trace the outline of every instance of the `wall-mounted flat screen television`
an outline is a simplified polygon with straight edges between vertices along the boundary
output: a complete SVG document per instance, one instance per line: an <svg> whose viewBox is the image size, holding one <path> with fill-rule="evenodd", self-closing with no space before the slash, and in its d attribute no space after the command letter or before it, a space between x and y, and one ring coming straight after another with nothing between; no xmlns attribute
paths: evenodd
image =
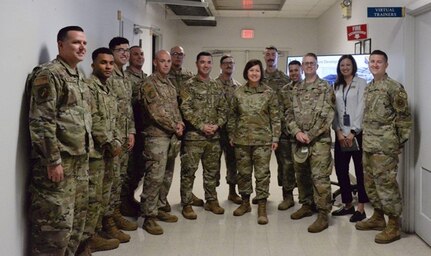
<svg viewBox="0 0 431 256"><path fill-rule="evenodd" d="M319 68L318 66L317 73L320 78L327 80L332 86L336 80L337 72L336 72L338 61L342 55L318 55L318 62ZM352 55L357 63L358 68L357 75L362 78L369 82L373 79L373 77L368 68L369 54L362 54L360 55ZM293 60L297 60L302 63L302 56L289 56L287 59L287 63ZM287 69L286 72L288 75L288 66L286 65Z"/></svg>

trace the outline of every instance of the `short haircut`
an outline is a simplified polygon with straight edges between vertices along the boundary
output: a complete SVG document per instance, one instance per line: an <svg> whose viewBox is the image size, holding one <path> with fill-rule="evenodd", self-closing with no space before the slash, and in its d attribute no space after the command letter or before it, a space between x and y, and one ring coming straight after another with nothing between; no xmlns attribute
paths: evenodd
<svg viewBox="0 0 431 256"><path fill-rule="evenodd" d="M109 43L109 49L114 50L117 45L125 44L129 44L129 42L126 38L122 37L115 37L111 39Z"/></svg>
<svg viewBox="0 0 431 256"><path fill-rule="evenodd" d="M131 50L137 48L141 49L141 47L137 45L133 45L135 46L132 46L128 49Z"/></svg>
<svg viewBox="0 0 431 256"><path fill-rule="evenodd" d="M264 49L267 50L273 50L277 52L278 54L278 50L275 46L271 45L269 46L268 46Z"/></svg>
<svg viewBox="0 0 431 256"><path fill-rule="evenodd" d="M225 55L223 56L222 56L220 60L220 64L223 64L223 61L228 58L234 58L230 55Z"/></svg>
<svg viewBox="0 0 431 256"><path fill-rule="evenodd" d="M77 26L68 26L66 27L62 27L64 28L60 29L57 35L57 42L60 41L64 41L67 37L67 33L70 31L77 31L84 32L84 31L81 27Z"/></svg>
<svg viewBox="0 0 431 256"><path fill-rule="evenodd" d="M374 50L370 55L370 56L373 55L379 55L384 56L386 62L388 62L388 58L387 54L383 51L379 50Z"/></svg>
<svg viewBox="0 0 431 256"><path fill-rule="evenodd" d="M313 57L317 62L317 55L314 53L310 53L312 52L306 54L302 57Z"/></svg>
<svg viewBox="0 0 431 256"><path fill-rule="evenodd" d="M207 56L212 57L212 54L208 52L204 51L203 51L199 53L196 58L196 62L198 62L201 56Z"/></svg>
<svg viewBox="0 0 431 256"><path fill-rule="evenodd" d="M113 55L112 51L108 48L104 47L99 47L101 48L98 48L92 52L92 58L93 62L95 61L99 54L106 54Z"/></svg>
<svg viewBox="0 0 431 256"><path fill-rule="evenodd" d="M291 60L293 61L289 62L288 66L290 67L292 65L297 65L301 66L301 62L300 62L297 60Z"/></svg>
<svg viewBox="0 0 431 256"><path fill-rule="evenodd" d="M246 64L243 71L243 78L248 81L248 70L252 67L256 65L258 65L260 67L261 75L259 82L263 82L262 81L264 77L263 70L263 66L261 61L257 59L250 59Z"/></svg>

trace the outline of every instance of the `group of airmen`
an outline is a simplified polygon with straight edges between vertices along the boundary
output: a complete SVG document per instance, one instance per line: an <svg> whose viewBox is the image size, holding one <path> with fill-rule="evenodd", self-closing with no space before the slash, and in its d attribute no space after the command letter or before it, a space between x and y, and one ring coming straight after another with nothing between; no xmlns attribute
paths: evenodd
<svg viewBox="0 0 431 256"><path fill-rule="evenodd" d="M268 144L262 138L269 137L269 145L262 148L269 153L274 149L278 165L278 185L282 187L283 200L278 206L278 210L286 210L294 206L293 189L298 186L300 208L291 215L291 219L300 219L318 213L316 221L308 227L308 232L321 232L329 226L328 215L331 209L331 187L329 177L332 171L331 140L330 128L334 117L335 99L331 86L317 75L317 56L311 52L305 55L302 62L294 61L288 64L289 77L277 68L278 52L274 46L267 47L264 52L265 70L259 60L251 60L244 71L244 79L248 80L247 72L257 66L262 90L258 87L248 92L245 86L233 79L235 64L233 56L223 56L220 61L221 73L216 80L211 78L212 56L209 52L200 52L196 58L197 75L181 68L185 55L183 47L178 46L157 52L153 60L154 72L148 76L142 71L145 55L139 46L130 47L127 38L115 37L109 42L109 48L102 47L92 51L92 75L87 80L76 65L85 58L87 41L83 29L77 26L67 26L58 31L57 40L59 54L54 60L36 67L26 80L29 97L29 127L32 147L31 198L31 255L89 255L96 251L114 249L131 239L124 231L137 230L138 224L123 216L144 218L142 229L153 235L164 234L159 222L178 222L178 217L170 213L171 207L167 199L174 173L175 157L181 156L180 189L183 218L192 220L198 218L192 206L197 206L216 214L223 214L224 210L219 203L216 190L220 183L220 158L224 151L229 189L228 200L240 206L232 214L239 216L251 211L249 200L252 187L251 176L240 172L248 168L241 159L248 157L241 142L259 146ZM399 151L408 137L411 123L406 94L402 86L386 75L387 55L380 51L370 56L370 69L376 79L369 85L364 124L364 149L366 156L365 170L369 173L367 182L371 182L370 200L376 211L372 218L363 221L359 229L381 229L389 242L399 239L399 221L401 206L396 176ZM258 224L267 224L266 201L268 196L269 176L260 177L255 165L256 196L251 202L258 205ZM240 98L249 92L253 95L267 94L272 95L257 117L241 115L252 112L241 107L255 108L254 97ZM203 168L204 201L193 194L195 174L201 161ZM270 118L269 134L254 133L258 128L261 115ZM139 203L133 197L141 179L144 183ZM258 163L260 155L256 154L251 161ZM235 132L242 128L250 133ZM389 215L388 226L383 214ZM388 193L388 187L397 193Z"/></svg>

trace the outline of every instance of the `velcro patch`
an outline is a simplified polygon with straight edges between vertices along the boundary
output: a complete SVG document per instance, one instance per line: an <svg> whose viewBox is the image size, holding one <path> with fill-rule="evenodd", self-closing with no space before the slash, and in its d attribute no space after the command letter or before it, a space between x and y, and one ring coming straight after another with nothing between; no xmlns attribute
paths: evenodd
<svg viewBox="0 0 431 256"><path fill-rule="evenodd" d="M34 82L34 86L36 86L45 85L49 83L49 79L47 75L41 75L36 78L35 78Z"/></svg>

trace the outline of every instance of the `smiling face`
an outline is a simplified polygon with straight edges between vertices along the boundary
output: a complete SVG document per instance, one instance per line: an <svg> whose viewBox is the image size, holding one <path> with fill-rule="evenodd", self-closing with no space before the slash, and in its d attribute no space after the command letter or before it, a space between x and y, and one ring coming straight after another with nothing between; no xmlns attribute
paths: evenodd
<svg viewBox="0 0 431 256"><path fill-rule="evenodd" d="M340 68L341 74L345 77L349 77L353 75L353 65L352 61L348 58L344 58L340 63Z"/></svg>
<svg viewBox="0 0 431 256"><path fill-rule="evenodd" d="M129 45L127 44L121 44L114 47L113 51L115 64L120 68L124 66L129 60L130 53L129 52Z"/></svg>
<svg viewBox="0 0 431 256"><path fill-rule="evenodd" d="M141 48L137 47L134 47L130 49L130 57L129 62L131 66L139 68L143 68L142 67L145 61L144 53Z"/></svg>
<svg viewBox="0 0 431 256"><path fill-rule="evenodd" d="M303 57L302 66L305 76L313 76L317 74L317 70L318 66L317 61L314 57L310 56L305 56Z"/></svg>
<svg viewBox="0 0 431 256"><path fill-rule="evenodd" d="M203 78L208 78L212 69L212 57L210 56L206 56L202 55L204 56L200 56L196 63L196 65L198 70L198 74Z"/></svg>
<svg viewBox="0 0 431 256"><path fill-rule="evenodd" d="M369 59L369 69L375 78L378 77L382 77L386 74L386 70L388 66L388 62L387 61L383 55L376 54L372 54Z"/></svg>
<svg viewBox="0 0 431 256"><path fill-rule="evenodd" d="M247 76L249 83L253 84L257 84L259 83L261 78L262 72L259 65L255 65L251 67L250 67L247 72Z"/></svg>
<svg viewBox="0 0 431 256"><path fill-rule="evenodd" d="M62 59L72 67L75 68L77 64L83 60L85 56L87 49L87 43L85 33L80 31L68 31L66 38L64 40L58 41L59 54Z"/></svg>
<svg viewBox="0 0 431 256"><path fill-rule="evenodd" d="M289 77L292 81L296 83L297 82L301 80L302 71L302 67L299 65L295 64L291 64L290 66L289 64Z"/></svg>
<svg viewBox="0 0 431 256"><path fill-rule="evenodd" d="M112 73L114 66L114 59L113 55L109 54L101 53L100 52L92 64L93 72L93 74L97 76L102 82L106 81L112 74Z"/></svg>
<svg viewBox="0 0 431 256"><path fill-rule="evenodd" d="M155 67L156 71L165 77L169 73L172 63L170 53L164 50L160 50L156 55L156 58L154 59L153 64Z"/></svg>

